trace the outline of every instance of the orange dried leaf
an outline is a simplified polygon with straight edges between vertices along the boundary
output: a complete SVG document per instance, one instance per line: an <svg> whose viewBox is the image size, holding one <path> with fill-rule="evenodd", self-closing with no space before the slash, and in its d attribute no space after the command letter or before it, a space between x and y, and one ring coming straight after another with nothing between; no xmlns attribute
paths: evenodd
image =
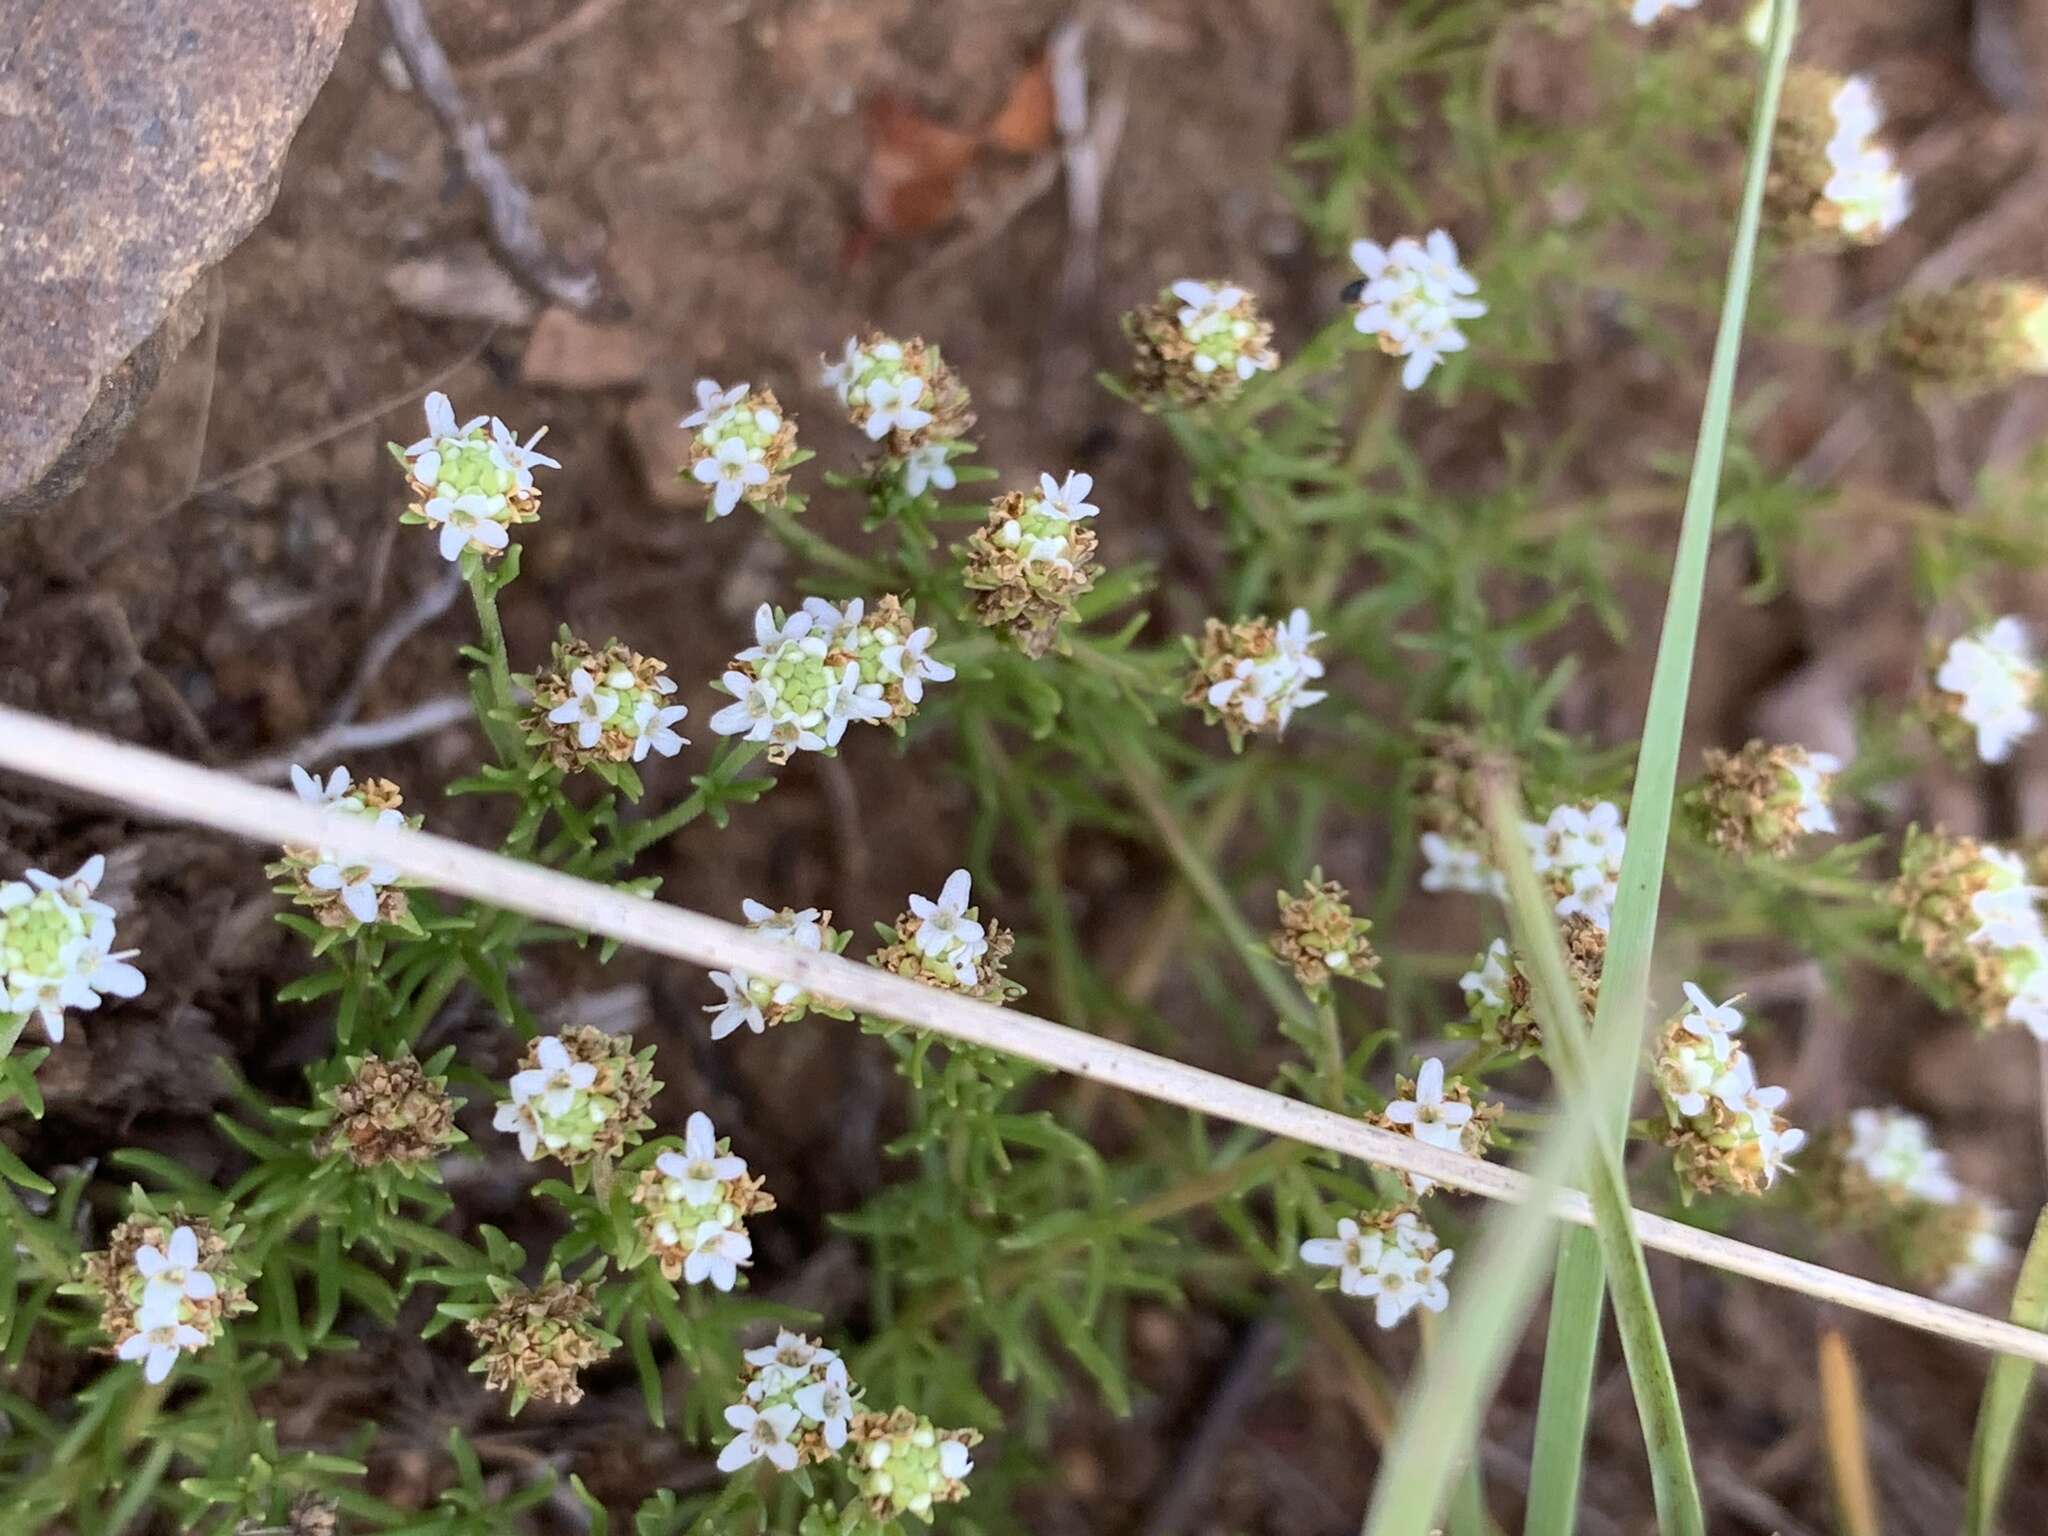
<svg viewBox="0 0 2048 1536"><path fill-rule="evenodd" d="M867 110L869 156L861 192L861 207L865 224L879 232L903 237L931 230L950 218L957 207L960 177L975 152L975 137L925 118L899 98L890 96L873 100Z"/></svg>
<svg viewBox="0 0 2048 1536"><path fill-rule="evenodd" d="M987 128L984 138L993 146L1012 153L1029 154L1044 149L1052 142L1055 120L1055 102L1048 56L1041 54L1015 81L1005 102Z"/></svg>

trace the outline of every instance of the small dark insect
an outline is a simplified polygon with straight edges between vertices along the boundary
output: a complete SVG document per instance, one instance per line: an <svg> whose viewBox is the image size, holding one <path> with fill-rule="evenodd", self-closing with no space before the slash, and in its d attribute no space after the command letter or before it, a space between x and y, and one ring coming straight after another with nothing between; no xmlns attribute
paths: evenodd
<svg viewBox="0 0 2048 1536"><path fill-rule="evenodd" d="M1360 301L1368 281L1364 277L1349 282L1340 292L1340 302L1347 304L1354 304Z"/></svg>

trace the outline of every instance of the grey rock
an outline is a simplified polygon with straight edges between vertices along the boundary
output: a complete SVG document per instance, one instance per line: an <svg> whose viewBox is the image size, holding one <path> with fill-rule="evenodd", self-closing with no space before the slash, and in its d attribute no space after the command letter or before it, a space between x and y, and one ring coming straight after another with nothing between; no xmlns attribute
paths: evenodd
<svg viewBox="0 0 2048 1536"><path fill-rule="evenodd" d="M356 0L0 0L0 517L43 508L67 493L108 449L202 319L200 280L269 210L292 135L332 66Z"/></svg>

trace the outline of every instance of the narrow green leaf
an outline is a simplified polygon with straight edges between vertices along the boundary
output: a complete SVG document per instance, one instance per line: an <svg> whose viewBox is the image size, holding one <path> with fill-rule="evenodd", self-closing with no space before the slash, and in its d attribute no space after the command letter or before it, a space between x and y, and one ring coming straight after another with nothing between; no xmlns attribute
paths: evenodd
<svg viewBox="0 0 2048 1536"><path fill-rule="evenodd" d="M1613 1149L1622 1145L1646 1013L1648 983L1686 706L1745 313L1752 276L1769 156L1797 13L1797 0L1773 0L1762 85L1751 130L1743 196L1659 645L1628 820L1628 835L1593 1034L1593 1058L1604 1066L1626 1062L1630 1076L1592 1106L1600 1133ZM1570 1536L1574 1530L1585 1425L1604 1299L1598 1238L1576 1232L1567 1238L1557 1271L1525 1530L1528 1536Z"/></svg>
<svg viewBox="0 0 2048 1536"><path fill-rule="evenodd" d="M2025 1404L2036 1370L2034 1363L2002 1354L1993 1362L1982 1399L1972 1449L1965 1499L1964 1536L1996 1536L1997 1516L2020 1428ZM2018 1278L2010 1315L2013 1322L2033 1329L2048 1329L2048 1208L2039 1217Z"/></svg>

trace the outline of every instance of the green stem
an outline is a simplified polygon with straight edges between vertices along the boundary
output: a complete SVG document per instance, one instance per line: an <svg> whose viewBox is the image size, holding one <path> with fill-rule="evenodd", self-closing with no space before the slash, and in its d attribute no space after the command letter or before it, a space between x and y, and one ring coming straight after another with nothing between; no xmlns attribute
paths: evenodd
<svg viewBox="0 0 2048 1536"><path fill-rule="evenodd" d="M736 779L739 771L763 751L761 743L740 739L732 742L712 764L702 783L687 797L662 815L623 832L613 848L599 858L598 868L607 869L618 863L629 861L647 848L666 839L701 815L709 805L712 789Z"/></svg>
<svg viewBox="0 0 2048 1536"><path fill-rule="evenodd" d="M509 765L520 759L520 740L510 718L516 708L506 643L496 601L496 591L489 572L481 560L465 558L467 582L479 625L480 649L484 652L491 703L480 711L482 725L502 763Z"/></svg>

